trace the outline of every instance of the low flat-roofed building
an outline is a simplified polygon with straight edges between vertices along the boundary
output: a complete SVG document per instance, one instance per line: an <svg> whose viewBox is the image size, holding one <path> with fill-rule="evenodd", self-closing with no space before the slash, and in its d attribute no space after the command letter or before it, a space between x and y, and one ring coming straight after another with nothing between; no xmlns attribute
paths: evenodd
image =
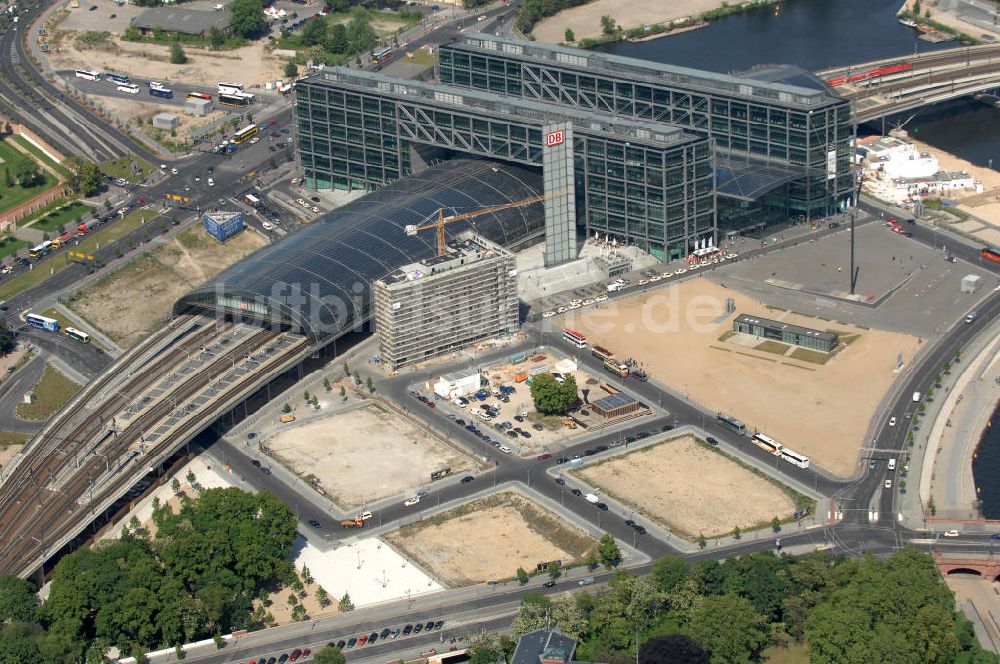
<svg viewBox="0 0 1000 664"><path fill-rule="evenodd" d="M733 321L733 332L748 334L758 337L799 346L805 348L827 352L832 352L837 345L838 338L835 333L817 330L770 319L741 314Z"/></svg>
<svg viewBox="0 0 1000 664"><path fill-rule="evenodd" d="M643 404L627 394L620 392L596 400L587 405L597 414L606 418L617 418L640 410L644 408Z"/></svg>
<svg viewBox="0 0 1000 664"><path fill-rule="evenodd" d="M454 398L463 396L475 392L480 389L481 384L480 373L478 369L467 369L469 370L455 372L442 375L434 385L434 390L436 394L444 398Z"/></svg>
<svg viewBox="0 0 1000 664"><path fill-rule="evenodd" d="M230 33L230 16L228 11L222 10L217 11L188 9L177 6L151 7L131 20L130 27L137 28L142 35L151 35L157 30L161 30L165 33L176 33L201 36L207 36L214 27L226 33Z"/></svg>

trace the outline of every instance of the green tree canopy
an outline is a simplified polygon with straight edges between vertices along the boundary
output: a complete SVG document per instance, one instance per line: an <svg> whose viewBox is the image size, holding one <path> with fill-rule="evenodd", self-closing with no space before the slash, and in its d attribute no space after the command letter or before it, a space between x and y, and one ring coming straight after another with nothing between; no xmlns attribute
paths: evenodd
<svg viewBox="0 0 1000 664"><path fill-rule="evenodd" d="M41 178L41 169L37 162L28 155L24 154L19 154L13 158L10 166L12 174L21 187L27 188L37 185Z"/></svg>
<svg viewBox="0 0 1000 664"><path fill-rule="evenodd" d="M741 663L754 661L767 643L767 625L764 617L757 612L748 600L732 594L708 597L694 607L690 613L690 628L694 639L709 651L712 662Z"/></svg>
<svg viewBox="0 0 1000 664"><path fill-rule="evenodd" d="M622 559L621 552L613 536L607 533L599 539L598 547L598 551L601 562L608 570Z"/></svg>
<svg viewBox="0 0 1000 664"><path fill-rule="evenodd" d="M312 662L315 664L345 664L346 659L340 648L327 646L314 653Z"/></svg>
<svg viewBox="0 0 1000 664"><path fill-rule="evenodd" d="M641 644L638 656L638 664L709 664L710 660L708 653L695 641L689 636L680 633L652 638Z"/></svg>
<svg viewBox="0 0 1000 664"><path fill-rule="evenodd" d="M230 25L236 35L246 38L252 37L260 33L265 26L266 22L263 10L262 0L235 0L230 7Z"/></svg>
<svg viewBox="0 0 1000 664"><path fill-rule="evenodd" d="M173 41L170 46L170 64L185 64L188 60L188 59L179 41Z"/></svg>
<svg viewBox="0 0 1000 664"><path fill-rule="evenodd" d="M29 582L13 576L0 576L0 624L12 622L25 622L29 623L35 621L38 604L34 588ZM2 327L6 328L5 321Z"/></svg>
<svg viewBox="0 0 1000 664"><path fill-rule="evenodd" d="M579 403L579 396L575 377L567 376L562 384L558 383L551 374L542 373L533 377L530 391L536 410L541 413L548 415L563 415Z"/></svg>

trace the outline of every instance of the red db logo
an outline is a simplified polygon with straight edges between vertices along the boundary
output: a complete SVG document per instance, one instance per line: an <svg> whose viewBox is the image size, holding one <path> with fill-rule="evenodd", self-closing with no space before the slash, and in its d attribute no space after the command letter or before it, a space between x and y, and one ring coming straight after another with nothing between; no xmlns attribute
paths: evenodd
<svg viewBox="0 0 1000 664"><path fill-rule="evenodd" d="M546 138L546 146L551 147L562 144L564 141L564 130L558 130L551 132L547 133Z"/></svg>

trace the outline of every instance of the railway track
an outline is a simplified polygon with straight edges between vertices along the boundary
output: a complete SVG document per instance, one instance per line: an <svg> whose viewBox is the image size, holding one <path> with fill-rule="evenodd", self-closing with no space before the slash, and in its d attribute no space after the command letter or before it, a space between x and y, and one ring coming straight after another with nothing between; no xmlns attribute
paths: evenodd
<svg viewBox="0 0 1000 664"><path fill-rule="evenodd" d="M56 451L28 468L40 468L40 474L28 473L7 489L0 511L0 573L28 573L46 556L58 549L60 538L99 514L98 505L111 504L137 480L132 462L139 461L145 466L154 465L175 450L178 443L203 428L207 415L215 414L233 398L249 389L243 378L251 373L263 376L289 360L305 341L301 339L294 341L277 353L277 347L284 342L280 333L256 329L241 338L234 334L233 325L216 339L230 337L239 341L223 352L199 359L189 357L183 365L189 368L201 359L202 364L182 377L169 396L157 400L136 414L126 426L109 437L94 420L102 421L128 404L131 399L107 398L98 409L77 425L77 429L101 436L94 448L81 458ZM146 388L172 368L170 362L165 360L145 369L135 383L127 383L131 397L142 392L130 389L140 384ZM165 355L176 360L189 354L204 337L199 333ZM228 378L231 382L201 408L193 407L192 401L215 383L222 385ZM144 439L148 432L166 423L168 431L153 443ZM100 378L104 381L112 380L116 372L110 370ZM51 481L52 473L66 472L57 482Z"/></svg>

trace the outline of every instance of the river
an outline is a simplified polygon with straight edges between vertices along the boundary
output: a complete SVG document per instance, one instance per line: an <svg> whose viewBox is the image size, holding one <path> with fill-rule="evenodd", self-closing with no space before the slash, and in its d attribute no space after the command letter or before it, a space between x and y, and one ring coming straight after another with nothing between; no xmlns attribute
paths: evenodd
<svg viewBox="0 0 1000 664"><path fill-rule="evenodd" d="M722 72L737 72L758 64L793 64L811 71L837 66L954 47L958 42L934 44L918 40L916 31L898 23L895 15L902 2L898 0L792 0L780 4L733 15L711 22L710 27L639 43L620 42L599 47L606 52L649 60ZM910 115L889 119L887 125L909 120L904 126L920 140L979 165L1000 168L1000 109L968 100L927 107L910 120ZM873 127L861 127L858 133L865 134L881 130L881 122Z"/></svg>
<svg viewBox="0 0 1000 664"><path fill-rule="evenodd" d="M997 479L1000 475L1000 406L994 412L991 419L989 428L984 432L972 466L975 485L980 491L979 498L981 502L981 514L988 519L1000 519L1000 487L997 483Z"/></svg>

